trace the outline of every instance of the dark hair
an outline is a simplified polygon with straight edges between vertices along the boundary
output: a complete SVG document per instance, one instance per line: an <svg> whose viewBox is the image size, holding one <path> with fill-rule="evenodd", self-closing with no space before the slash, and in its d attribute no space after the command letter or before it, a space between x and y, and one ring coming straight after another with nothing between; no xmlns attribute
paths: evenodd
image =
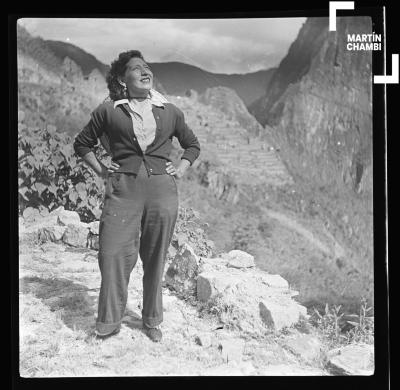
<svg viewBox="0 0 400 390"><path fill-rule="evenodd" d="M145 61L140 51L136 50L131 50L124 52L120 53L118 59L117 59L111 63L111 67L107 75L106 79L109 92L110 99L114 101L122 99L128 98L127 93L123 86L118 81L125 73L127 64L131 58L139 58Z"/></svg>

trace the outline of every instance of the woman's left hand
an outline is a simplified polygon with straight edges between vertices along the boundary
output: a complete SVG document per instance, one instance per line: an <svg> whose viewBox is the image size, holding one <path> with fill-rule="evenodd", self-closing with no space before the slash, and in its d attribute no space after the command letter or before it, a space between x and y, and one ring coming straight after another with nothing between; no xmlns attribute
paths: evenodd
<svg viewBox="0 0 400 390"><path fill-rule="evenodd" d="M175 178L179 179L183 177L183 172L175 167L172 163L173 162L166 162L166 170L168 174L175 176Z"/></svg>

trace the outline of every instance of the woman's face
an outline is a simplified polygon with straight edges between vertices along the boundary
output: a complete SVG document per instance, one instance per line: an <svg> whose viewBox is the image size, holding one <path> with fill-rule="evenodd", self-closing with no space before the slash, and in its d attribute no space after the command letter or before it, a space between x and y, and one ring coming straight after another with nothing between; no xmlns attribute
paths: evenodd
<svg viewBox="0 0 400 390"><path fill-rule="evenodd" d="M123 80L127 86L130 96L133 96L147 94L149 90L153 87L153 75L147 63L140 58L135 58L130 59L126 66L126 69Z"/></svg>

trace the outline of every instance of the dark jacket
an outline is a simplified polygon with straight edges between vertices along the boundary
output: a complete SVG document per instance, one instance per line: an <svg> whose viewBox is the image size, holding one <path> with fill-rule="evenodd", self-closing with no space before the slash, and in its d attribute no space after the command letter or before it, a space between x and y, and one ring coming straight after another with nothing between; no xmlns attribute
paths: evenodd
<svg viewBox="0 0 400 390"><path fill-rule="evenodd" d="M152 109L156 123L155 139L143 153L134 133L132 120L125 104L116 106L111 102L107 102L100 105L92 112L90 121L76 137L73 146L77 155L82 157L93 149L100 138L104 146L108 145L112 160L120 165L119 172L137 173L143 160L150 174L166 174L166 161L170 161L173 135L177 138L184 151L181 159L186 159L192 164L200 154L200 145L197 138L185 122L184 115L182 111L171 103L164 103L163 107L153 106Z"/></svg>

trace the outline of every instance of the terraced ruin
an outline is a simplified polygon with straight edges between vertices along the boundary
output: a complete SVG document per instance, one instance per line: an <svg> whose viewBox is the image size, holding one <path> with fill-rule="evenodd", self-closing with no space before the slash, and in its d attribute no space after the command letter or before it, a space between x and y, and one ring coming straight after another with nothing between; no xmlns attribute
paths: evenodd
<svg viewBox="0 0 400 390"><path fill-rule="evenodd" d="M292 179L280 158L278 153L264 137L249 135L248 131L239 124L237 120L230 118L219 110L188 97L167 96L169 100L183 111L188 125L193 129L201 144L208 153L215 155L218 160L232 176L238 185L251 185L263 183L269 185L278 186L291 183Z"/></svg>

